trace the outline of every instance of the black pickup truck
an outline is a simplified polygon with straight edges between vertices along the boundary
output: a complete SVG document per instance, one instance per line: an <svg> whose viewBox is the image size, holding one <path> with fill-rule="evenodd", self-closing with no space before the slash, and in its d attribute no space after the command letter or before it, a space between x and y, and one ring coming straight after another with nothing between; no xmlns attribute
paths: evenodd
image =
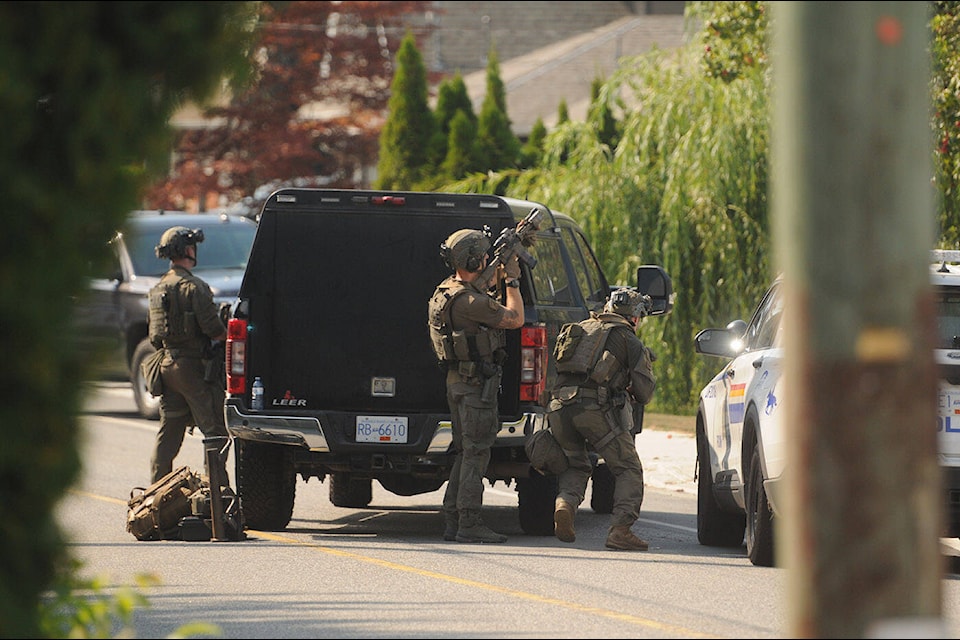
<svg viewBox="0 0 960 640"><path fill-rule="evenodd" d="M489 227L493 238L537 209L542 214L535 244L529 249L536 266L524 264L520 290L526 304L524 327L507 332L508 352L499 399L502 423L485 477L491 482L516 483L521 529L531 535L552 535L556 478L533 471L523 448L527 435L545 426L544 392L553 376L552 349L561 324L582 319L601 308L611 289L583 233L574 220L539 203L490 195L307 189L281 189L266 200L228 333L226 422L235 444L236 482L247 527L278 531L290 524L298 478L329 480L329 498L335 506L362 508L370 503L374 478L389 492L406 497L438 490L447 479L454 460L444 378L431 347L427 321L427 303L438 283L449 274L439 254L439 244L456 229ZM658 266L639 268L638 281L654 298L654 315L668 312L672 306L670 279ZM263 409L251 407L251 386L258 377L264 386ZM599 502L612 509L612 481L603 483L608 495Z"/></svg>

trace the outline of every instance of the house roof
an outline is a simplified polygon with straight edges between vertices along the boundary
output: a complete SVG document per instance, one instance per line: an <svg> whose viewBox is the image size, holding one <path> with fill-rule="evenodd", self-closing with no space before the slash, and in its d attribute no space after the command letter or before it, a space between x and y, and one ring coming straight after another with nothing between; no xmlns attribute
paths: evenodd
<svg viewBox="0 0 960 640"><path fill-rule="evenodd" d="M597 78L606 79L617 69L623 59L648 52L656 48L662 50L676 48L686 43L683 15L640 15L622 18L604 26L541 48L524 55L499 62L500 74L506 91L507 113L513 133L525 139L538 117L548 129L556 125L560 100L566 100L568 113L572 120L584 120L590 103L592 82ZM479 70L464 76L464 82L478 114L486 92L486 70Z"/></svg>

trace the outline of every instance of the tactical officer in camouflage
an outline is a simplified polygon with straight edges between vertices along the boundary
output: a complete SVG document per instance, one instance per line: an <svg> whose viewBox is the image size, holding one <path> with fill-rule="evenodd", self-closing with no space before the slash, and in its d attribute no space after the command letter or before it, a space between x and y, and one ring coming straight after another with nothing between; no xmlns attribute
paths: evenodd
<svg viewBox="0 0 960 640"><path fill-rule="evenodd" d="M452 233L441 245L441 256L454 273L439 284L428 304L428 322L435 353L446 373L447 397L451 415L453 445L456 455L443 499L444 540L468 543L503 543L507 538L486 526L481 517L483 490L482 481L490 459L490 450L500 428L498 397L505 343L504 330L520 328L524 322L524 308L519 288L520 268L516 255L503 266L504 273L496 274L492 282L479 282L478 278L487 265L491 244L488 236L479 230L463 229ZM502 279L506 285L505 305L489 294L491 285Z"/></svg>
<svg viewBox="0 0 960 640"><path fill-rule="evenodd" d="M205 382L203 358L209 355L211 341L226 340L226 328L222 322L209 285L190 271L197 263L197 244L203 241L203 230L176 226L165 231L155 249L157 257L170 259L171 268L149 292L149 338L155 348L165 350L165 356L161 364L163 392L160 398L160 426L151 463L152 483L172 472L173 461L179 452L188 426L197 425L205 437L228 437L224 419L225 390L214 381ZM225 468L221 470L223 480L228 477Z"/></svg>
<svg viewBox="0 0 960 640"><path fill-rule="evenodd" d="M633 428L633 403L646 404L653 396L655 384L650 353L636 334L637 323L646 313L646 298L634 289L620 288L612 292L602 312L578 323L584 330L572 359L583 365L562 371L559 362L557 379L551 392L548 419L551 430L567 456L570 466L559 475L559 490L554 513L555 536L563 542L573 542L575 538L574 520L576 511L583 499L592 468L586 446L588 442L603 458L615 477L614 504L606 544L607 548L625 550L646 550L649 544L633 534L631 528L639 516L643 495L642 466L636 450ZM602 336L605 342L591 344L586 336ZM578 357L585 349L590 355L585 358ZM562 346L558 339L555 357Z"/></svg>

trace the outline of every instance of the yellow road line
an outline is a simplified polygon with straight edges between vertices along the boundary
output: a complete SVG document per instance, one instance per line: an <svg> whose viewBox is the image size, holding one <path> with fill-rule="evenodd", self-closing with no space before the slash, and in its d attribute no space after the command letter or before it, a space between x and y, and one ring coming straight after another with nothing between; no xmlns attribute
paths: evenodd
<svg viewBox="0 0 960 640"><path fill-rule="evenodd" d="M256 537L277 542L287 543L310 548L325 554L347 558L394 570L401 571L465 586L497 593L524 600L553 605L581 613L586 613L623 622L679 635L683 637L712 638L717 636L701 633L686 628L607 609L586 606L573 602L539 595L500 586L417 568L343 550L336 549L313 543L309 543L268 532L247 530L248 536L252 534Z"/></svg>

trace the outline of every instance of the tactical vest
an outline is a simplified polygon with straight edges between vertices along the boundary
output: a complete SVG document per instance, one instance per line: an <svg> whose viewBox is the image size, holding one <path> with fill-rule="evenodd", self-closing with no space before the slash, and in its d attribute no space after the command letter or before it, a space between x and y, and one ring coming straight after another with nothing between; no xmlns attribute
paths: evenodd
<svg viewBox="0 0 960 640"><path fill-rule="evenodd" d="M149 291L149 334L150 340L154 347L158 349L163 347L166 340L178 341L192 336L193 322L188 322L192 313L185 313L181 307L181 300L179 288L184 279L177 277L168 279L166 275Z"/></svg>
<svg viewBox="0 0 960 640"><path fill-rule="evenodd" d="M616 357L605 349L607 338L614 325L600 320L593 316L579 323L568 323L561 327L554 350L554 356L558 373L582 374L599 385L608 384L622 367Z"/></svg>
<svg viewBox="0 0 960 640"><path fill-rule="evenodd" d="M437 288L428 305L428 321L432 346L439 362L446 363L457 361L469 361L478 362L499 360L499 351L505 347L505 336L503 330L490 328L481 326L477 335L468 335L462 330L452 330L450 310L454 301L469 290L462 282L457 281L448 286L442 285Z"/></svg>

